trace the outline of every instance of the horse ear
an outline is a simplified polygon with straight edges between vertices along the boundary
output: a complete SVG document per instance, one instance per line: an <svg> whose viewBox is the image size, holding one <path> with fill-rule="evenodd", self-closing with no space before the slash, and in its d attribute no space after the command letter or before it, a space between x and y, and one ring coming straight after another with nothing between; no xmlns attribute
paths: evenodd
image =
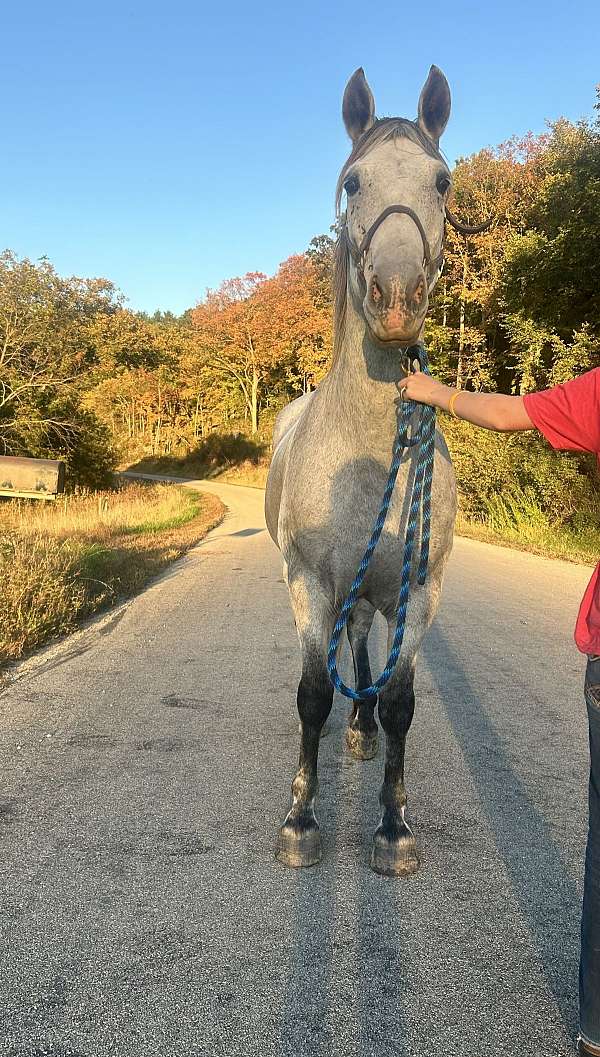
<svg viewBox="0 0 600 1057"><path fill-rule="evenodd" d="M418 105L418 124L422 131L437 145L449 119L451 107L451 97L448 83L442 71L436 66L432 65L426 82L421 92Z"/></svg>
<svg viewBox="0 0 600 1057"><path fill-rule="evenodd" d="M373 125L375 118L375 104L374 99L362 68L357 69L347 83L343 98L342 112L345 128L354 144L359 137Z"/></svg>

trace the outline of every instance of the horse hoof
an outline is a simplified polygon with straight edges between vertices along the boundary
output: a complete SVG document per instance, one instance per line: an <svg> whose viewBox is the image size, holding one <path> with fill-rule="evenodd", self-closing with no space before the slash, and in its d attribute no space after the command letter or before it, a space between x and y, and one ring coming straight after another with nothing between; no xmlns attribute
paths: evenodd
<svg viewBox="0 0 600 1057"><path fill-rule="evenodd" d="M419 869L420 861L417 852L415 837L406 825L402 834L391 840L379 829L375 832L371 857L371 867L376 873L389 877L403 877L412 875Z"/></svg>
<svg viewBox="0 0 600 1057"><path fill-rule="evenodd" d="M377 755L378 749L378 738L377 731L370 733L366 733L351 727L347 727L346 732L346 743L351 753L356 759L363 760L368 760L373 758Z"/></svg>
<svg viewBox="0 0 600 1057"><path fill-rule="evenodd" d="M304 868L314 866L322 859L322 848L320 832L318 828L312 828L300 830L284 824L279 832L275 856L280 863L286 866L294 868Z"/></svg>

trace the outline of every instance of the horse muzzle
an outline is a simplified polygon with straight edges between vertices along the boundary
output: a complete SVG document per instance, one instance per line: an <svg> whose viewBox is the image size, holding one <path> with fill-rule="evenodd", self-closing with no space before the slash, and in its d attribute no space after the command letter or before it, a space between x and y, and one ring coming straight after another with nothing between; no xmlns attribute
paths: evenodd
<svg viewBox="0 0 600 1057"><path fill-rule="evenodd" d="M405 275L396 267L387 267L381 262L374 263L374 270L366 282L367 287L363 302L365 317L373 334L379 341L409 343L415 341L419 335L428 309L427 279L423 268L416 268Z"/></svg>
<svg viewBox="0 0 600 1057"><path fill-rule="evenodd" d="M443 265L443 246L437 257L433 260L430 246L421 220L412 208L401 204L393 204L383 210L365 233L360 245L356 246L349 242L350 251L366 289L363 301L363 308L368 327L380 342L410 344L419 337L428 308L428 293ZM408 217L413 223L420 237L421 244L419 256L417 248L407 244L399 228L391 247L385 247L389 240L374 239L387 217L402 218ZM399 259L399 248L404 251Z"/></svg>

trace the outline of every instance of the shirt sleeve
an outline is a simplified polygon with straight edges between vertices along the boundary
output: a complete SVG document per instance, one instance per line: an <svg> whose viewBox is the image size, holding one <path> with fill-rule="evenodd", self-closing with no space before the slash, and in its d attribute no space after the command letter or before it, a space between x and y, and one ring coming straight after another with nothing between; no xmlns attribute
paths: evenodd
<svg viewBox="0 0 600 1057"><path fill-rule="evenodd" d="M596 368L551 389L525 395L523 399L526 411L534 425L555 449L588 451L600 454L600 368Z"/></svg>

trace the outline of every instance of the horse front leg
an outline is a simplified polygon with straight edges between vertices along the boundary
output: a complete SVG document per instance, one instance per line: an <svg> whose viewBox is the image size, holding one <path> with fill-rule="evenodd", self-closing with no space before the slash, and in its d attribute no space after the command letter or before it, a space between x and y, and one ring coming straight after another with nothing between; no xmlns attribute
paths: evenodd
<svg viewBox="0 0 600 1057"><path fill-rule="evenodd" d="M317 765L321 731L332 707L333 691L326 665L327 649L335 617L320 588L302 577L289 583L291 600L302 650L302 673L297 694L297 704L300 720L300 743L299 766L292 783L292 805L279 832L275 857L284 865L294 867L309 867L319 862L322 855L321 836L315 812L315 803L318 790Z"/></svg>
<svg viewBox="0 0 600 1057"><path fill-rule="evenodd" d="M365 599L359 599L350 614L347 627L347 633L353 659L356 689L361 690L371 685L372 680L368 648L368 637L374 617L375 611L372 605ZM376 756L378 747L378 727L373 715L378 697L374 696L362 701L355 701L349 717L346 733L346 742L352 754L358 759L367 760Z"/></svg>
<svg viewBox="0 0 600 1057"><path fill-rule="evenodd" d="M416 872L419 866L415 837L405 818L407 800L404 777L405 742L414 714L414 660L407 661L401 657L394 674L379 696L379 718L386 735L386 754L384 780L380 795L382 819L374 834L371 863L375 871L386 876L405 876Z"/></svg>

